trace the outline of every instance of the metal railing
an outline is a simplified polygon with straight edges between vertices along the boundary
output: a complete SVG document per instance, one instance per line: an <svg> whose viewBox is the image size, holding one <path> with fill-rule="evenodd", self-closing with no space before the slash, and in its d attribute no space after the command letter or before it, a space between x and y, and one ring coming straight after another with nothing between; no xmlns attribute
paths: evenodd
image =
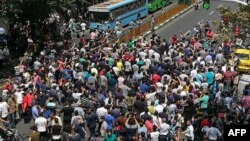
<svg viewBox="0 0 250 141"><path fill-rule="evenodd" d="M150 18L149 20L145 22L131 30L127 31L120 36L113 39L110 41L113 43L117 42L122 43L128 42L130 39L134 39L142 35L151 30L152 23ZM171 8L163 13L159 15L154 18L154 24L153 26L155 27L163 23L167 20L169 19L180 12L188 7L190 5L183 4L179 4L181 5L176 5L176 6ZM191 4L195 3L195 0L192 0L191 3Z"/></svg>

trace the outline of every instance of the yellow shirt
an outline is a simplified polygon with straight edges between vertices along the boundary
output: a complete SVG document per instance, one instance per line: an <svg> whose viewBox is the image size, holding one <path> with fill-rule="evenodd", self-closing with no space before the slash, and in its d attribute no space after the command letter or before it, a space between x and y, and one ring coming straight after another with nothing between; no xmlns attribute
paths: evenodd
<svg viewBox="0 0 250 141"><path fill-rule="evenodd" d="M117 63L117 67L119 71L121 71L123 66L122 62L120 61L118 62Z"/></svg>
<svg viewBox="0 0 250 141"><path fill-rule="evenodd" d="M148 105L148 109L151 114L154 114L155 110L154 106L150 105L149 107Z"/></svg>
<svg viewBox="0 0 250 141"><path fill-rule="evenodd" d="M185 86L185 90L188 92L189 92L190 86L186 85L188 86Z"/></svg>

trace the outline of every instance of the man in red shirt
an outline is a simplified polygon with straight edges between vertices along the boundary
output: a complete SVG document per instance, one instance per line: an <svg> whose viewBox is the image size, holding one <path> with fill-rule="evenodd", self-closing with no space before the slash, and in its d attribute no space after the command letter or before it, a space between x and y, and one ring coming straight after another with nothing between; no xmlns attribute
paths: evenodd
<svg viewBox="0 0 250 141"><path fill-rule="evenodd" d="M27 93L24 93L22 101L22 106L21 104L22 108L22 115L24 119L24 123L29 123L30 121L30 117L31 117L29 113L30 112L28 106L28 98L26 94Z"/></svg>
<svg viewBox="0 0 250 141"><path fill-rule="evenodd" d="M175 34L172 38L172 44L175 45L177 44L177 36Z"/></svg>
<svg viewBox="0 0 250 141"><path fill-rule="evenodd" d="M32 90L30 89L29 89L27 94L26 95L26 96L28 100L28 104L27 102L28 105L27 105L30 109L32 107L32 103L34 96L34 94Z"/></svg>
<svg viewBox="0 0 250 141"><path fill-rule="evenodd" d="M23 96L22 105L23 115L24 121L25 123L29 123L31 119L32 115L31 116L32 103L34 96L34 94L32 90L30 88L28 91L28 93L27 93Z"/></svg>
<svg viewBox="0 0 250 141"><path fill-rule="evenodd" d="M226 72L224 72L224 85L226 90L230 90L230 87L232 83L234 77L233 76L233 72L232 74L231 69L232 68L228 67Z"/></svg>
<svg viewBox="0 0 250 141"><path fill-rule="evenodd" d="M123 56L123 60L126 61L130 61L134 60L133 56L128 53L130 52L126 52Z"/></svg>
<svg viewBox="0 0 250 141"><path fill-rule="evenodd" d="M5 83L4 87L3 85L3 90L7 90L11 92L13 91L13 86L9 81L8 79Z"/></svg>
<svg viewBox="0 0 250 141"><path fill-rule="evenodd" d="M154 83L156 83L160 81L161 77L155 72L153 73L151 78Z"/></svg>

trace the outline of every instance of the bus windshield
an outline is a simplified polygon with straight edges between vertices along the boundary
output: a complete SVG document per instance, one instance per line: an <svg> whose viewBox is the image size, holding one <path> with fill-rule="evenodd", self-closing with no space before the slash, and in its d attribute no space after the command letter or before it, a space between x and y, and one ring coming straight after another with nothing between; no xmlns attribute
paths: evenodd
<svg viewBox="0 0 250 141"><path fill-rule="evenodd" d="M91 23L92 22L96 22L100 23L107 22L110 20L110 16L109 12L90 12L89 14Z"/></svg>
<svg viewBox="0 0 250 141"><path fill-rule="evenodd" d="M238 53L236 54L239 59L242 60L249 60L249 54L244 54Z"/></svg>

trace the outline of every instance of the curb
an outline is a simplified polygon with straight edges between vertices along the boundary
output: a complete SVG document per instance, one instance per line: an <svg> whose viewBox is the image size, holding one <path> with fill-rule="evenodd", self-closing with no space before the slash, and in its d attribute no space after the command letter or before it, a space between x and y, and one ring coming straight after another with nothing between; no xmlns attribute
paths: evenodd
<svg viewBox="0 0 250 141"><path fill-rule="evenodd" d="M168 19L164 22L160 24L156 27L155 26L155 31L164 26L168 23L169 23L173 20L182 15L188 11L195 6L196 3L191 4L189 7L188 7L183 10L172 17ZM153 32L149 31L144 34L143 35L143 36L147 36Z"/></svg>

